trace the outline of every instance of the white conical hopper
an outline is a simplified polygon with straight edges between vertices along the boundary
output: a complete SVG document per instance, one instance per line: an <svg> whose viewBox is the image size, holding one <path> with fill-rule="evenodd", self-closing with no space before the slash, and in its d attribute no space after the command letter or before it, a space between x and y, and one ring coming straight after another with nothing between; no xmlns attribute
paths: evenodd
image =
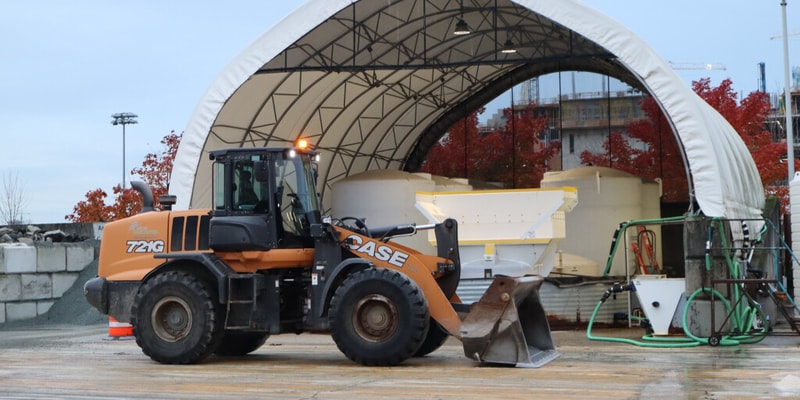
<svg viewBox="0 0 800 400"><path fill-rule="evenodd" d="M640 303L646 318L649 320L654 335L668 335L670 326L676 314L676 310L683 294L686 286L684 278L669 278L659 275L639 275L631 281L636 288L635 292Z"/></svg>
<svg viewBox="0 0 800 400"><path fill-rule="evenodd" d="M565 237L565 214L577 205L577 190L573 186L559 188L512 190L496 190L461 192L417 192L416 208L432 223L438 223L450 217L458 221L459 250L462 268L461 279L484 279L499 274L511 276L521 276L531 274L547 276L552 269L555 261L555 249L557 241ZM434 232L429 230L429 241L435 245Z"/></svg>

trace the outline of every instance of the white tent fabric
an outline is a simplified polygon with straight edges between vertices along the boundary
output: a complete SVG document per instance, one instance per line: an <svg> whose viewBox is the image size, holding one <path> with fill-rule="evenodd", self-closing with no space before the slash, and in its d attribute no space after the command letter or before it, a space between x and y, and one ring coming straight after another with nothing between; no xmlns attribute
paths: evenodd
<svg viewBox="0 0 800 400"><path fill-rule="evenodd" d="M705 215L732 218L759 218L765 202L762 183L756 167L746 147L736 132L723 117L685 85L673 70L645 43L637 36L598 11L576 4L571 7L565 7L563 2L541 1L521 1L547 17L566 25L612 52L643 81L648 90L664 109L679 136L689 162L697 200Z"/></svg>
<svg viewBox="0 0 800 400"><path fill-rule="evenodd" d="M762 184L752 158L734 129L714 110L697 96L645 42L615 21L576 0L464 0L462 4L446 0L408 0L388 2L341 0L310 0L247 47L218 76L199 103L187 126L174 164L170 190L178 199L175 209L210 207L210 167L206 155L212 148L285 145L304 135L324 154L320 174L328 187L334 179L375 168L402 168L414 164L411 160L457 119L457 112L527 77L563 70L595 70L636 83L652 94L667 115L683 146L693 182L695 197L704 215L732 218L758 218L764 205ZM465 18L474 32L464 38L451 35L454 19ZM498 43L511 38L522 47L518 54L498 56Z"/></svg>

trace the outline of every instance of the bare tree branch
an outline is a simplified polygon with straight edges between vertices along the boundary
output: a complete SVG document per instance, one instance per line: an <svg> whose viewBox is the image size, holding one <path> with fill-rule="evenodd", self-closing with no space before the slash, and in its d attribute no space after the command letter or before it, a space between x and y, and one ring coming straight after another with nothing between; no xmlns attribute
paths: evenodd
<svg viewBox="0 0 800 400"><path fill-rule="evenodd" d="M24 190L24 186L20 180L18 171L9 171L3 175L3 190L0 194L0 220L8 225L13 225L25 223L22 218L26 202Z"/></svg>

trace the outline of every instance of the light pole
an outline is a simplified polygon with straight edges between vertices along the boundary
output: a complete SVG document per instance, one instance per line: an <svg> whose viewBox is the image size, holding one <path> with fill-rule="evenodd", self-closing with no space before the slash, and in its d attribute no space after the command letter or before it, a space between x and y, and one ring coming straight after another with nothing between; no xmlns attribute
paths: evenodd
<svg viewBox="0 0 800 400"><path fill-rule="evenodd" d="M124 189L126 185L125 178L126 174L125 159L125 126L128 124L135 124L139 122L135 119L139 117L132 113L117 113L112 115L112 119L111 124L115 126L118 125L122 125L123 130L122 145L122 188Z"/></svg>
<svg viewBox="0 0 800 400"><path fill-rule="evenodd" d="M787 24L786 9L787 4L786 0L780 2L782 9L783 51L785 88L784 93L785 127L787 146L787 158L788 170L787 185L794 177L794 139L792 119L792 108L791 87L789 61Z"/></svg>

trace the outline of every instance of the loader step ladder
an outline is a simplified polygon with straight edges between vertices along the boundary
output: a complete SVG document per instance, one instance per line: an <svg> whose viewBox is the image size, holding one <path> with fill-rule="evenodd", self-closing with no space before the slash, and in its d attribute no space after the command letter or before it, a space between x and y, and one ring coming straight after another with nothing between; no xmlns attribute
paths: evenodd
<svg viewBox="0 0 800 400"><path fill-rule="evenodd" d="M255 314L258 294L258 284L259 280L256 274L235 274L228 277L227 293L228 295L226 328L235 330L248 329L253 328L253 323L252 316Z"/></svg>

